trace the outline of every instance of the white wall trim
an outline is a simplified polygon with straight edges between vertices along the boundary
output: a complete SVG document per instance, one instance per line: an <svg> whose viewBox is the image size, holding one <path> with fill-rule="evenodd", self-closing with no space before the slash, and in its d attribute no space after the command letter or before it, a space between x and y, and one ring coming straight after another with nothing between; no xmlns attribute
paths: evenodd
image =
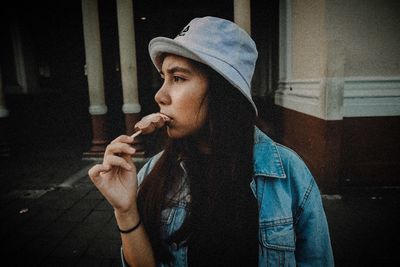
<svg viewBox="0 0 400 267"><path fill-rule="evenodd" d="M368 117L391 116L400 116L400 77L344 77L343 102L343 117ZM324 107L323 90L326 90L326 80L311 79L305 80L280 81L278 88L275 92L275 104L283 107L323 119L328 120Z"/></svg>
<svg viewBox="0 0 400 267"><path fill-rule="evenodd" d="M321 107L321 96L322 80L314 79L304 80L280 81L279 83L278 90L275 91L275 104L290 109L313 116L321 118L325 118L324 117Z"/></svg>
<svg viewBox="0 0 400 267"><path fill-rule="evenodd" d="M389 116L400 116L400 77L346 77L344 84L344 99L343 103L344 113L344 117L366 117Z"/></svg>

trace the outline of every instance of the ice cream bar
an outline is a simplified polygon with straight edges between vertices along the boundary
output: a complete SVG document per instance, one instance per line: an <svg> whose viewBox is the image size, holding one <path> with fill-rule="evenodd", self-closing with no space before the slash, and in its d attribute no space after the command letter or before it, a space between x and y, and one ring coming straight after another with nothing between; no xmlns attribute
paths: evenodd
<svg viewBox="0 0 400 267"><path fill-rule="evenodd" d="M153 131L157 128L159 128L163 126L168 123L171 119L167 116L161 113L154 113L144 117L135 125L135 129L142 132L142 133L147 134Z"/></svg>

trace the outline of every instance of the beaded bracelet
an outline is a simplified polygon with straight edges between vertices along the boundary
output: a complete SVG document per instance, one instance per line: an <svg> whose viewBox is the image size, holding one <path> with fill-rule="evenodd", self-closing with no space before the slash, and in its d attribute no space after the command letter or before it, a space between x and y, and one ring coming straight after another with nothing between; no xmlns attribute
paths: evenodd
<svg viewBox="0 0 400 267"><path fill-rule="evenodd" d="M131 228L126 230L122 230L117 226L119 232L123 234L131 233L132 232L138 228L141 224L141 220L139 218L139 221L136 225Z"/></svg>

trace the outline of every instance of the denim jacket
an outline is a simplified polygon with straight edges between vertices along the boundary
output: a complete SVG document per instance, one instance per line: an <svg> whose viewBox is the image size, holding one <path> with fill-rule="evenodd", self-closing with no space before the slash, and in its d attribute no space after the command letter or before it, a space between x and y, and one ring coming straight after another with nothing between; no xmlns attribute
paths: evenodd
<svg viewBox="0 0 400 267"><path fill-rule="evenodd" d="M256 127L255 134L254 161L254 174L250 187L259 204L259 266L315 266L328 267L334 265L328 226L321 199L320 192L313 177L303 161L295 152L273 141ZM177 201L175 206L162 211L163 228L165 237L169 236L181 226L186 215L187 198L184 197ZM187 245L183 242L180 244L172 243L169 249L176 259L172 265L179 267L187 266ZM159 154L150 159L138 174L139 184L149 172L161 154ZM127 266L123 258L122 252L123 266ZM167 266L160 263L158 266Z"/></svg>

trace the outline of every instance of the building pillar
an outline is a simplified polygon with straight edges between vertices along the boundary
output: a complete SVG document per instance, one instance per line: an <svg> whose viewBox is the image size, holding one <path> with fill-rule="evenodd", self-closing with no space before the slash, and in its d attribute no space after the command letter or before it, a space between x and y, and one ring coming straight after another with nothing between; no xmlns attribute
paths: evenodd
<svg viewBox="0 0 400 267"><path fill-rule="evenodd" d="M8 129L7 124L9 113L5 105L3 90L2 76L1 67L0 68L0 157L5 157L9 156L9 151L10 153L8 142Z"/></svg>
<svg viewBox="0 0 400 267"><path fill-rule="evenodd" d="M122 110L125 116L126 134L130 135L134 133L134 126L140 119L141 106L139 102L137 71L136 49L135 44L134 16L132 0L116 0L117 8L117 15L119 39L120 58L121 74L123 94L123 103ZM137 155L144 155L144 148L143 141L140 137L135 140L134 146L137 150Z"/></svg>
<svg viewBox="0 0 400 267"><path fill-rule="evenodd" d="M250 35L251 35L251 1L249 0L234 0L234 22L240 26L242 28Z"/></svg>
<svg viewBox="0 0 400 267"><path fill-rule="evenodd" d="M345 59L345 47L341 40L332 35L332 30L337 24L327 22L330 17L325 1L306 2L302 1L280 0L280 7L280 79L278 88L275 92L276 120L278 141L296 151L303 159L316 179L321 191L325 194L337 193L342 166L343 148L342 144L343 126L343 98Z"/></svg>
<svg viewBox="0 0 400 267"><path fill-rule="evenodd" d="M101 43L97 0L82 0L82 12L84 36L87 78L88 82L89 98L90 103L89 110L92 120L92 144L90 150L83 155L86 157L101 157L105 150L107 142L108 144L106 119L107 107L105 103L104 90L103 67L101 47Z"/></svg>

